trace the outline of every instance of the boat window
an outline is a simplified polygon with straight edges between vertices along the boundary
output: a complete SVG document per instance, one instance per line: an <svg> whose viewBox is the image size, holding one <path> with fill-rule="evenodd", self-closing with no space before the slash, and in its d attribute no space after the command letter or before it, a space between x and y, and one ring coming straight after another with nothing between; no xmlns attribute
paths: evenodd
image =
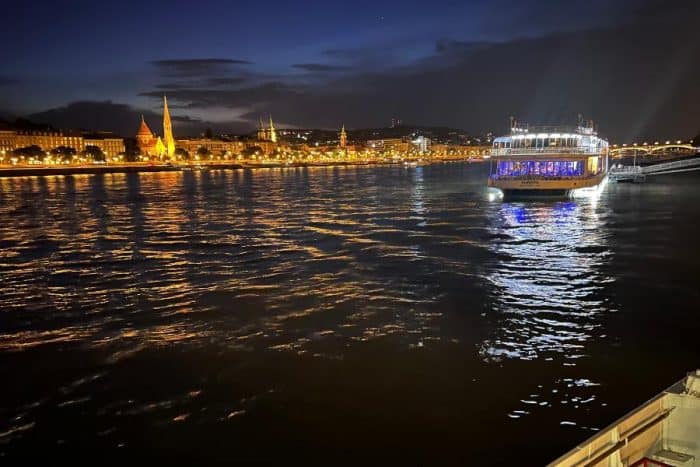
<svg viewBox="0 0 700 467"><path fill-rule="evenodd" d="M501 177L515 177L528 176L551 177L561 178L562 177L575 177L582 176L584 166L581 161L499 161L497 167L497 174Z"/></svg>

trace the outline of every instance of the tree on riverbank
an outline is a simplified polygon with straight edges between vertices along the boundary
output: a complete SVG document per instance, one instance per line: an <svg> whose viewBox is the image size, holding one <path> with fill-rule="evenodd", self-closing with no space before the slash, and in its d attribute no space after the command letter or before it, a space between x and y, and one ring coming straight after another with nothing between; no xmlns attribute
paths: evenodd
<svg viewBox="0 0 700 467"><path fill-rule="evenodd" d="M13 154L18 157L31 158L42 160L46 157L46 153L37 145L26 146L27 147L18 148L13 151Z"/></svg>
<svg viewBox="0 0 700 467"><path fill-rule="evenodd" d="M205 159L211 155L211 151L206 147L203 146L197 149L197 155L201 158L205 158Z"/></svg>
<svg viewBox="0 0 700 467"><path fill-rule="evenodd" d="M101 149L97 146L87 145L82 153L83 155L90 158L94 161L105 161L105 155Z"/></svg>
<svg viewBox="0 0 700 467"><path fill-rule="evenodd" d="M188 160L190 159L190 155L188 151L182 148L176 148L174 154L175 155L177 159Z"/></svg>
<svg viewBox="0 0 700 467"><path fill-rule="evenodd" d="M72 159L77 153L76 149L72 147L62 146L58 146L50 151L51 154L61 160L61 162L71 162Z"/></svg>
<svg viewBox="0 0 700 467"><path fill-rule="evenodd" d="M254 155L258 155L263 154L263 149L259 146L255 145L244 148L241 152L241 155L245 158L247 159Z"/></svg>

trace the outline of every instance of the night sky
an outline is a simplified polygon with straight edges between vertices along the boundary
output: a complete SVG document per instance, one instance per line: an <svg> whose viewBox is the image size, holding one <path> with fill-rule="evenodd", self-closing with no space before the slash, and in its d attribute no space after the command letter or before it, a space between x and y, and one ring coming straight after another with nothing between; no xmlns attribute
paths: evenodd
<svg viewBox="0 0 700 467"><path fill-rule="evenodd" d="M0 41L0 117L25 116L63 128L106 129L131 137L138 125L138 115L143 113L157 132L162 94L167 93L174 119L176 136L195 133L208 126L220 132L242 132L252 129L259 116L272 115L281 127L357 128L388 125L392 117L414 124L457 127L473 133L506 131L510 114L532 124L574 123L579 112L599 123L600 131L615 143L647 138L690 139L700 128L700 1L548 1L506 0L459 2L422 1L287 2L175 1L65 2L35 0L4 5Z"/></svg>

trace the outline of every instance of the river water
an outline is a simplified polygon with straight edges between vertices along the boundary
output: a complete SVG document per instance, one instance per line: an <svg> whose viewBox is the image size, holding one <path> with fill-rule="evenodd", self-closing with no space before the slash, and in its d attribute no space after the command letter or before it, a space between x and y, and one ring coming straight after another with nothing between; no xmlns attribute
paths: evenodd
<svg viewBox="0 0 700 467"><path fill-rule="evenodd" d="M548 462L700 365L700 247L700 176L688 174L657 177L642 185L609 184L599 197L564 201L514 202L490 200L484 183L488 168L481 164L448 164L419 167L344 167L10 178L0 181L0 462L37 458L84 460L129 458L179 462L254 461L283 463L360 463L538 465Z"/></svg>

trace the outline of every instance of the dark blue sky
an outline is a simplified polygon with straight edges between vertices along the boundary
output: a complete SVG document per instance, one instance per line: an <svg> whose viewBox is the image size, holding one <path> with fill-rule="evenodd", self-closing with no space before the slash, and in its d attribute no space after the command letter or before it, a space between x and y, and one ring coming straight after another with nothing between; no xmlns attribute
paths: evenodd
<svg viewBox="0 0 700 467"><path fill-rule="evenodd" d="M700 128L698 108L698 38L696 16L699 2L623 1L618 0L422 2L292 2L271 0L266 2L201 1L24 2L7 5L0 35L0 115L30 115L60 126L102 127L129 134L134 116L143 111L155 127L162 94L167 93L176 117L175 130L186 134L210 125L217 130L243 131L249 129L259 115L273 114L282 126L357 127L384 125L394 116L412 123L460 127L468 131L503 130L511 113L535 123L574 119L579 111L597 120L612 139L662 136L687 138Z"/></svg>

